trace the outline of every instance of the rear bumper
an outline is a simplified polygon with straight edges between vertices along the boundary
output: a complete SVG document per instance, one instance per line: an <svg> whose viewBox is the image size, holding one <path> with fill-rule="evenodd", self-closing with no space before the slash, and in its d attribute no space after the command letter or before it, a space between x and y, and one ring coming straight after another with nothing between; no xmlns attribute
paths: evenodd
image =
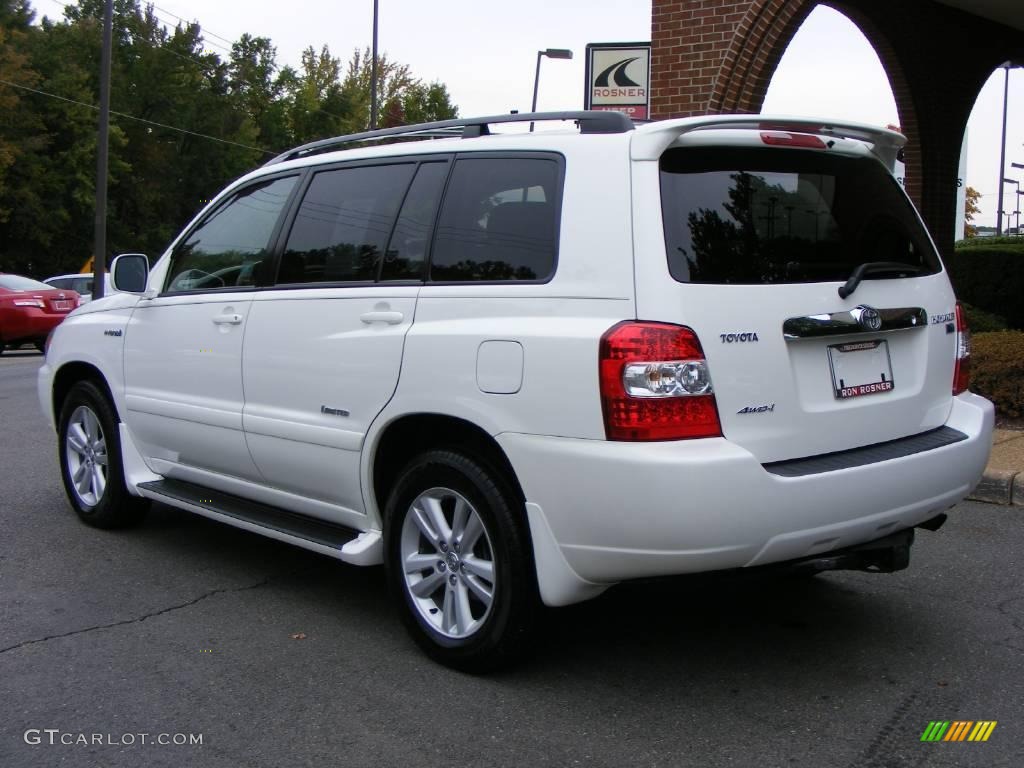
<svg viewBox="0 0 1024 768"><path fill-rule="evenodd" d="M515 469L527 499L536 552L549 553L536 559L542 595L548 604L566 604L590 596L604 585L627 579L762 565L803 558L874 540L921 523L964 498L979 481L990 452L994 417L991 403L971 393L956 397L946 426L964 433L966 438L950 445L860 466L787 478L770 472L748 452L723 438L659 443L622 443L505 433L497 437ZM549 536L552 542L538 542L538 536Z"/></svg>
<svg viewBox="0 0 1024 768"><path fill-rule="evenodd" d="M0 342L7 343L14 343L24 341L32 341L45 339L48 334L68 316L64 314L51 314L36 308L18 308L18 310L5 310L0 313Z"/></svg>

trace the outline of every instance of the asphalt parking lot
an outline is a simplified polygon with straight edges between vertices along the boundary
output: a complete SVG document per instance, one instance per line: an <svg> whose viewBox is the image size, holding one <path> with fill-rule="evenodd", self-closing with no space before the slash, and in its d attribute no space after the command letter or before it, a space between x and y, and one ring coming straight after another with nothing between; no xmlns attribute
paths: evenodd
<svg viewBox="0 0 1024 768"><path fill-rule="evenodd" d="M593 602L548 613L537 653L517 668L489 677L463 676L432 664L409 641L386 598L382 570L357 568L159 505L136 531L109 533L86 528L70 512L57 476L55 442L37 406L34 375L42 357L26 350L0 357L0 767L32 766L496 766L798 766L870 768L913 766L1019 766L1024 764L1024 510L973 503L960 504L940 533L919 532L910 570L888 576L844 572L802 581L761 574L691 578L620 586ZM921 733L932 720L998 721L989 741L923 743ZM173 744L178 735L203 743Z"/></svg>

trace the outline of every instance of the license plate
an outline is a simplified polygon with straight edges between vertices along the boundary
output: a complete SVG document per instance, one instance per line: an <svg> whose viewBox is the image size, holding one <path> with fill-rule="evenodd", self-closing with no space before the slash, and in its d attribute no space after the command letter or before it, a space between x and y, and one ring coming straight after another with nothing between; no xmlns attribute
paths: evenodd
<svg viewBox="0 0 1024 768"><path fill-rule="evenodd" d="M52 303L53 308L56 310L67 310L71 309L71 300L54 300Z"/></svg>
<svg viewBox="0 0 1024 768"><path fill-rule="evenodd" d="M887 341L883 340L853 342L828 346L828 356L835 399L844 399L888 392L894 390L894 384Z"/></svg>

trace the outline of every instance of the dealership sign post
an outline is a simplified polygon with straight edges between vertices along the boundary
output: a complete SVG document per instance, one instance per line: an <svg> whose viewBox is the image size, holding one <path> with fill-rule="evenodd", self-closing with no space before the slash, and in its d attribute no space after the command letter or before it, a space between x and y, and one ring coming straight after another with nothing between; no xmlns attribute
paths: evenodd
<svg viewBox="0 0 1024 768"><path fill-rule="evenodd" d="M649 120L650 92L650 73L651 43L593 43L586 46L586 85L584 103L585 109L619 111L636 120Z"/></svg>

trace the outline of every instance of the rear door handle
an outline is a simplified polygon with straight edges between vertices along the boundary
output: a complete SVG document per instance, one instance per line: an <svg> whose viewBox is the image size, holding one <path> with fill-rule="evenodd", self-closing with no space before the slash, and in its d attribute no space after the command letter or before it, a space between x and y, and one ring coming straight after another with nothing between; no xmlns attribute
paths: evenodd
<svg viewBox="0 0 1024 768"><path fill-rule="evenodd" d="M221 314L212 318L213 324L224 325L237 325L241 324L243 317L239 314Z"/></svg>
<svg viewBox="0 0 1024 768"><path fill-rule="evenodd" d="M375 310L364 313L360 315L360 319L364 324L383 323L391 325L400 324L404 318L403 312L393 311Z"/></svg>

